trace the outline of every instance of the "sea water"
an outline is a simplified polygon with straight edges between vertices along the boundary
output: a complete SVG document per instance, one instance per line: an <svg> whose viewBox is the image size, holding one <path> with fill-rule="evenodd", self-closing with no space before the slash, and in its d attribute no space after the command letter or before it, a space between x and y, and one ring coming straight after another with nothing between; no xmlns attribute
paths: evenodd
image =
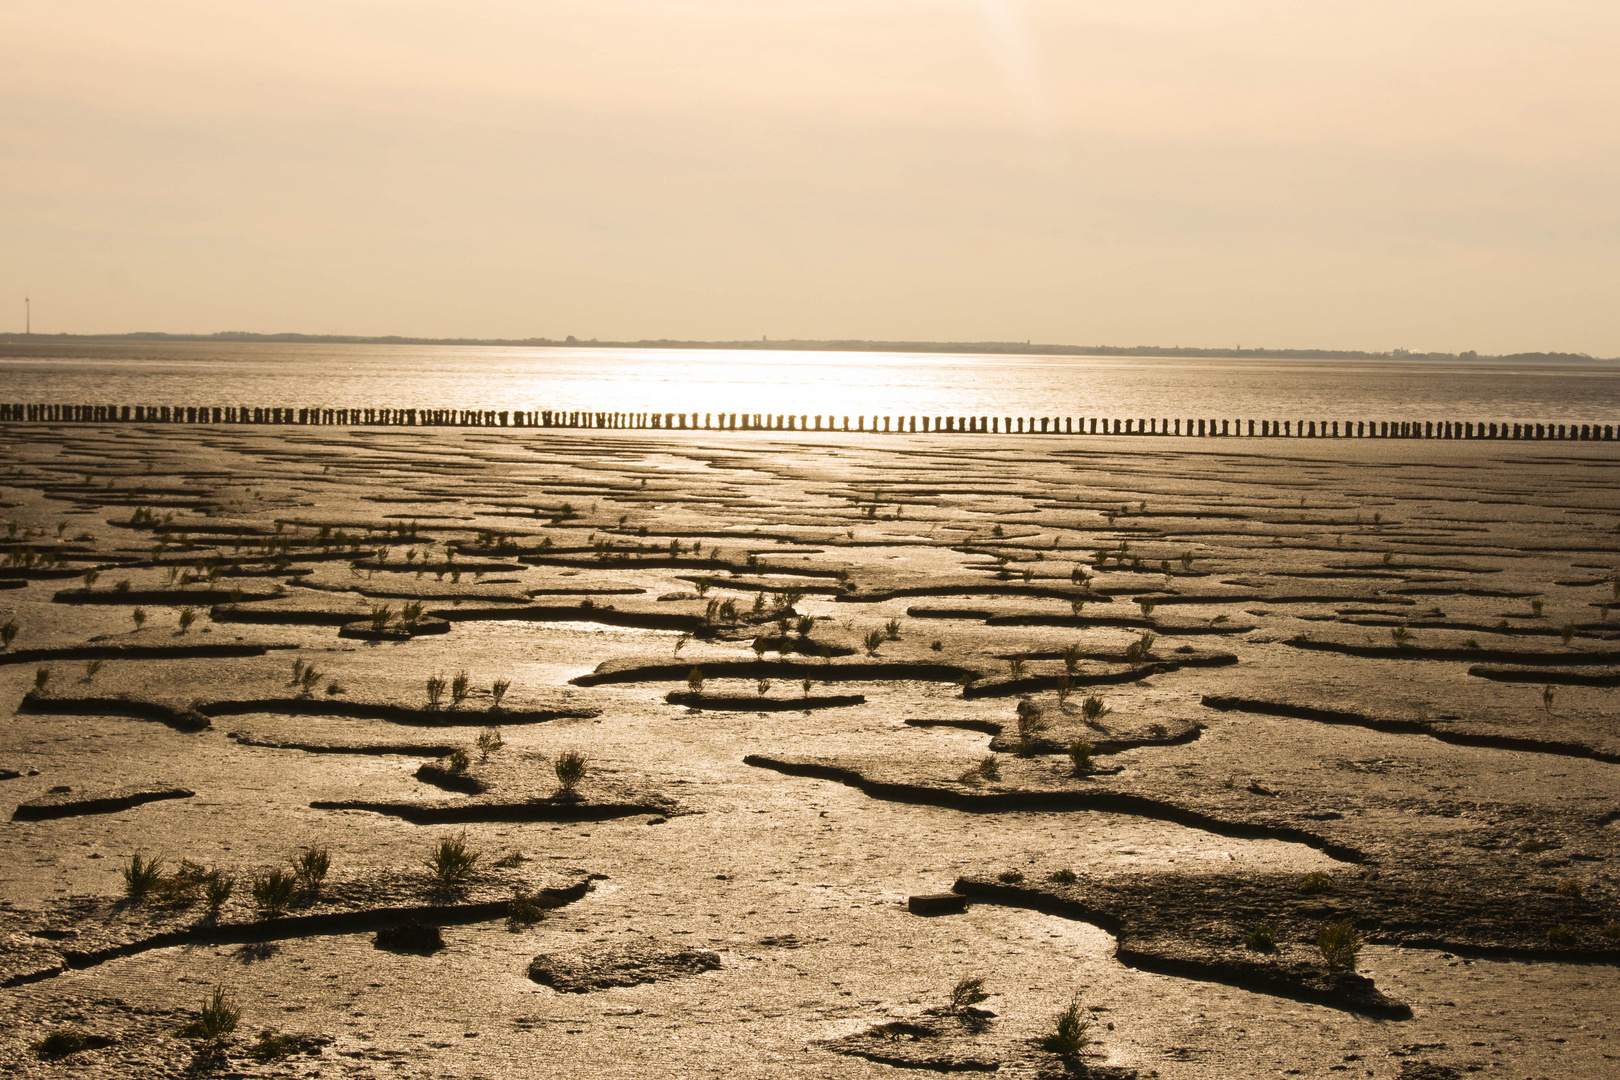
<svg viewBox="0 0 1620 1080"><path fill-rule="evenodd" d="M1386 419L1410 418L1465 421L1620 422L1620 364L1600 360L1569 362L1480 360L1124 357L825 351L158 341L83 342L43 339L0 346L0 397L12 402L292 407L777 413L851 415L877 414Z"/></svg>

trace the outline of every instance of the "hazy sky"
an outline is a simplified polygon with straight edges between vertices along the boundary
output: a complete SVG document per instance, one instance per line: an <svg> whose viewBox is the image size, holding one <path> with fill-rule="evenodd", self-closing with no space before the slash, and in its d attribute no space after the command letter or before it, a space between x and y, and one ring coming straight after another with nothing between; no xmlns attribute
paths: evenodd
<svg viewBox="0 0 1620 1080"><path fill-rule="evenodd" d="M1508 351L1545 348L1620 355L1620 4L1612 0L1141 0L1046 2L1031 0L275 0L0 0L0 330L20 330L27 291L37 331L223 330L623 338L841 337Z"/></svg>

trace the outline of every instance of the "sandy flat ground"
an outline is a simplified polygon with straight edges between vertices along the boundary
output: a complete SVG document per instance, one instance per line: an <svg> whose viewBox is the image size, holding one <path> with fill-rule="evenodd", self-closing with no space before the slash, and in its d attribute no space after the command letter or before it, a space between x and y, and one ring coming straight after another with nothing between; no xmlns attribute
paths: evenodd
<svg viewBox="0 0 1620 1080"><path fill-rule="evenodd" d="M1620 807L1620 610L1620 449L1606 444L1030 437L772 438L763 434L12 427L0 461L0 614L16 634L0 655L0 818L1 973L0 1068L24 1076L876 1076L961 1068L1010 1075L1603 1077L1619 1073L1620 912L1615 909ZM123 897L134 854L215 869L238 883L225 908ZM276 917L257 910L250 883L313 847L331 853L329 886ZM481 858L461 889L434 890L425 861L440 838L462 836ZM236 1033L215 1046L181 1033L216 986L242 1010ZM376 932L412 917L441 925L444 948L424 955L375 947ZM1091 1021L1085 1054L1066 1058L1039 1045L1074 994ZM1364 944L1350 971L1330 969L1316 945L1321 924L1349 921ZM953 984L982 978L988 1017L968 1026L945 1014ZM529 977L536 956L581 971L607 985L563 991ZM514 891L569 887L537 922L506 919ZM920 917L907 898L956 890L969 899L961 913ZM293 1054L253 1055L266 1028L312 1038ZM588 763L574 794L560 794L555 762L572 750ZM64 1029L102 1044L57 1057L34 1046ZM465 699L430 701L429 678L465 672ZM1277 947L1244 944L1263 924Z"/></svg>

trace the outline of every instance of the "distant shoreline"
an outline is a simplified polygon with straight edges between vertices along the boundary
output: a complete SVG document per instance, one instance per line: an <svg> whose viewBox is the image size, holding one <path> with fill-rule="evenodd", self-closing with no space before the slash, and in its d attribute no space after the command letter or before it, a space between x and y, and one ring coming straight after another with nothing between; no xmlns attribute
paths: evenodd
<svg viewBox="0 0 1620 1080"><path fill-rule="evenodd" d="M1564 352L1529 352L1494 355L1467 351L1463 353L1310 349L1226 348L1036 344L1028 342L937 342L840 340L691 341L670 339L619 341L538 338L496 339L227 332L204 334L139 332L118 334L0 334L0 345L81 343L156 342L283 343L667 349L698 349L751 351L820 351L1031 355L1232 358L1416 360L1555 362L1613 362L1619 359Z"/></svg>

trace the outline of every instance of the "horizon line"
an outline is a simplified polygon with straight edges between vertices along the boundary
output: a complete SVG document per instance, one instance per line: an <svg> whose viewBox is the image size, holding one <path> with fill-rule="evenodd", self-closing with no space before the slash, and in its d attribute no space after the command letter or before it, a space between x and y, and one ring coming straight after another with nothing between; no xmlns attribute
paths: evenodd
<svg viewBox="0 0 1620 1080"><path fill-rule="evenodd" d="M141 341L298 343L672 349L703 349L749 351L837 351L973 353L1012 355L1143 356L1229 358L1258 357L1310 359L1422 359L1616 362L1620 358L1559 351L1531 351L1488 355L1472 350L1459 352L1417 351L1397 348L1386 351L1308 348L1072 345L1006 341L942 342L859 339L701 340L671 339L610 340L536 337L512 338L425 337L401 335L358 335L221 331L210 333L178 333L149 331L114 333L0 333L0 343L11 344L45 341Z"/></svg>

